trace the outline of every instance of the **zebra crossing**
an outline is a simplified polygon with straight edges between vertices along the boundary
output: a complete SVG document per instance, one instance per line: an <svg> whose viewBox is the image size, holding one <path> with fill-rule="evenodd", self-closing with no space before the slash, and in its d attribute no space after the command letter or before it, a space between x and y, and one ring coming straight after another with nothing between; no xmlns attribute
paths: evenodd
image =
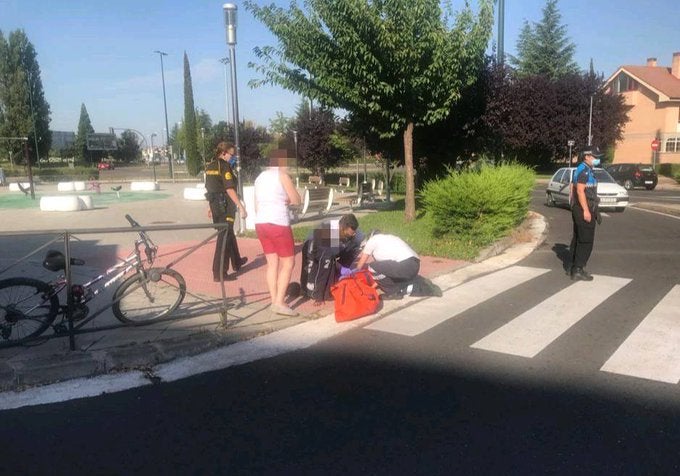
<svg viewBox="0 0 680 476"><path fill-rule="evenodd" d="M556 292L518 316L505 316L510 320L477 341L469 344L470 348L527 358L532 358L547 348L592 311L631 283L632 279L608 276L595 275L595 280L590 282L577 281ZM657 304L614 352L599 370L604 372L676 384L680 381L680 285L676 285ZM368 325L365 329L412 337L419 335L447 321L455 320L466 311L511 289L522 284L530 284L552 270L520 266L511 267L474 279L445 292L442 299L429 299L419 303L417 314L407 307Z"/></svg>

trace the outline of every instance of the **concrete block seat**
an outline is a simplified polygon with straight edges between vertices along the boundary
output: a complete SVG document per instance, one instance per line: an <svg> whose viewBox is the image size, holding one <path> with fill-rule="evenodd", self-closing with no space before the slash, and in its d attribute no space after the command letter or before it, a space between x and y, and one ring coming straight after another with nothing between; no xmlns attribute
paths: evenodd
<svg viewBox="0 0 680 476"><path fill-rule="evenodd" d="M195 201L205 200L205 196L206 190L204 183L200 183L193 187L188 187L184 188L183 193L183 198L187 200L197 200Z"/></svg>
<svg viewBox="0 0 680 476"><path fill-rule="evenodd" d="M20 187L20 186L25 189L29 189L30 187L30 183L28 182L24 182L20 183L12 182L13 183L9 183L9 191L14 192L20 192L22 191Z"/></svg>
<svg viewBox="0 0 680 476"><path fill-rule="evenodd" d="M85 181L71 181L69 182L58 182L57 186L57 190L61 192L82 191L86 190Z"/></svg>
<svg viewBox="0 0 680 476"><path fill-rule="evenodd" d="M137 182L130 182L130 191L156 191L160 190L159 184L157 182L143 181Z"/></svg>
<svg viewBox="0 0 680 476"><path fill-rule="evenodd" d="M93 208L93 204L92 197L88 195L62 195L58 196L43 196L40 200L40 207L41 211L79 211Z"/></svg>

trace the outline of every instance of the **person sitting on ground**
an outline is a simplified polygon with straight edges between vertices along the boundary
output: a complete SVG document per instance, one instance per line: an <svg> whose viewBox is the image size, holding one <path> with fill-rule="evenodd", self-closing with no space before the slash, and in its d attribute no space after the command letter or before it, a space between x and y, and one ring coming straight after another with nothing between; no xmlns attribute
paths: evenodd
<svg viewBox="0 0 680 476"><path fill-rule="evenodd" d="M347 274L359 256L363 234L358 230L359 224L354 214L346 214L337 219L325 220L312 232L304 243L302 249L302 265L300 281L301 291L308 297L314 299L316 305L320 305L323 301L332 299L330 288L335 283L342 273Z"/></svg>
<svg viewBox="0 0 680 476"><path fill-rule="evenodd" d="M416 252L405 242L397 236L374 231L364 245L356 268L361 269L367 264L379 289L383 292L382 298L387 300L394 299L400 299L404 296L442 296L442 290L428 279L419 275L420 265L420 259ZM372 261L368 264L370 258Z"/></svg>

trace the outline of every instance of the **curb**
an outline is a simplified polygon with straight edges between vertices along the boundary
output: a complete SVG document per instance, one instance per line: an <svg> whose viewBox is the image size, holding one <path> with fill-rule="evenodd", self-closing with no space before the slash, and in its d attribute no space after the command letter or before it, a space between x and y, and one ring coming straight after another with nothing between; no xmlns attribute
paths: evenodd
<svg viewBox="0 0 680 476"><path fill-rule="evenodd" d="M380 312L367 318L337 325L331 315L308 318L293 318L274 327L270 325L248 329L220 328L214 331L205 331L188 336L143 343L138 343L90 352L86 351L71 351L67 353L0 363L0 391L12 391L20 393L32 387L40 387L70 380L113 374L139 373L149 383L159 383L162 379L156 375L165 366L192 358L204 361L213 352L228 353L227 349L235 344L257 346L258 338L276 342L278 334L294 334L298 328L304 334L316 334L317 338L324 339L357 327L361 327L403 308L415 306L427 298L419 297L385 302ZM468 265L432 279L444 290L448 290L470 279L508 266L524 258L542 244L547 235L547 222L543 216L535 212L529 212L528 217L513 233L483 251L483 257ZM516 237L529 235L531 240L520 240ZM302 337L296 341L305 341Z"/></svg>

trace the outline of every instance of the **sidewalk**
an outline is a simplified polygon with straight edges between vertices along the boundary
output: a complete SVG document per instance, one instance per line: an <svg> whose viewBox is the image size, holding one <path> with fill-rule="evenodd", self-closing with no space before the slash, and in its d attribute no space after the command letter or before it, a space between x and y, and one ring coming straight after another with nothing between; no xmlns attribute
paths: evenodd
<svg viewBox="0 0 680 476"><path fill-rule="evenodd" d="M292 305L301 315L290 318L271 314L268 309L269 300L264 283L264 260L257 240L240 238L241 254L250 258L236 282L226 282L226 291L233 305L227 312L227 325L223 326L219 308L221 292L219 284L213 283L210 269L206 267L212 260L213 243L203 247L188 259L179 263L175 268L186 278L189 292L203 299L183 308L185 314L154 325L138 327L109 326L92 328L90 332L76 336L77 351L70 351L68 337L55 338L38 346L0 349L0 391L21 391L31 387L101 375L136 372L151 383L166 380L166 363L188 359L198 362L216 358L212 352L231 349L242 353L243 347L234 344L253 342L269 337L274 346L281 346L274 337L285 328L287 335L313 333L324 335L364 325L407 306L417 313L421 302L426 298L406 298L400 301L385 301L377 314L348 323L336 324L332 317L332 301L316 308L311 302L294 301ZM547 224L541 215L531 213L519 233L488 248L474 263L422 256L422 274L433 279L443 290L450 289L476 276L509 266L530 254L544 239ZM133 203L85 212L69 212L70 227L81 227L88 222L94 227L122 225L122 215L129 212L143 224L170 218L179 223L196 223L205 220L205 203L181 200L181 186L164 185L164 190L174 194L170 199ZM22 210L5 210L6 224L15 230L59 228L54 224L63 222L65 215L35 215ZM182 239L171 235L161 246L162 259L172 259L177 251L199 241L201 237ZM670 205L664 211L680 214L680 205ZM293 280L297 280L300 261L297 257ZM660 186L680 188L676 185L660 182ZM12 253L12 246L3 248L5 253ZM89 257L95 260L108 254L102 251L101 256Z"/></svg>
<svg viewBox="0 0 680 476"><path fill-rule="evenodd" d="M108 309L86 325L75 337L76 350L70 351L68 336L53 337L37 345L0 349L0 391L24 389L78 378L137 370L153 376L154 366L183 357L192 356L328 316L334 312L332 301L319 306L299 298L289 303L300 313L296 318L273 315L269 310L269 298L266 286L264 258L258 239L238 238L241 254L249 259L236 280L224 282L230 306L225 315L222 311L221 284L213 282L211 268L214 240L173 266L187 281L187 295L176 316L152 325L136 327L121 326ZM128 212L142 224L181 224L208 223L206 202L182 199L183 184L162 184L158 200L114 203L91 210L76 212L42 212L36 209L3 209L4 232L129 226L123 217ZM134 238L131 233L103 236L85 234L72 244L73 255L86 260L86 266L73 268L74 282L83 282L115 263L117 258L126 255ZM212 228L183 232L157 232L151 236L159 246L159 256L154 265L162 266L212 234ZM0 270L50 240L46 236L0 235ZM421 274L432 278L448 274L471 263L423 256ZM43 269L40 264L44 250L0 277L28 276L47 281L56 276ZM111 302L111 290L107 289L90 303L90 315ZM301 259L298 255L292 281L298 281ZM61 250L60 240L49 247ZM42 186L40 192L53 193L47 186ZM339 209L332 212L336 215L350 211ZM302 223L309 226L323 217ZM356 210L358 216L371 211ZM50 328L44 335L53 334Z"/></svg>

